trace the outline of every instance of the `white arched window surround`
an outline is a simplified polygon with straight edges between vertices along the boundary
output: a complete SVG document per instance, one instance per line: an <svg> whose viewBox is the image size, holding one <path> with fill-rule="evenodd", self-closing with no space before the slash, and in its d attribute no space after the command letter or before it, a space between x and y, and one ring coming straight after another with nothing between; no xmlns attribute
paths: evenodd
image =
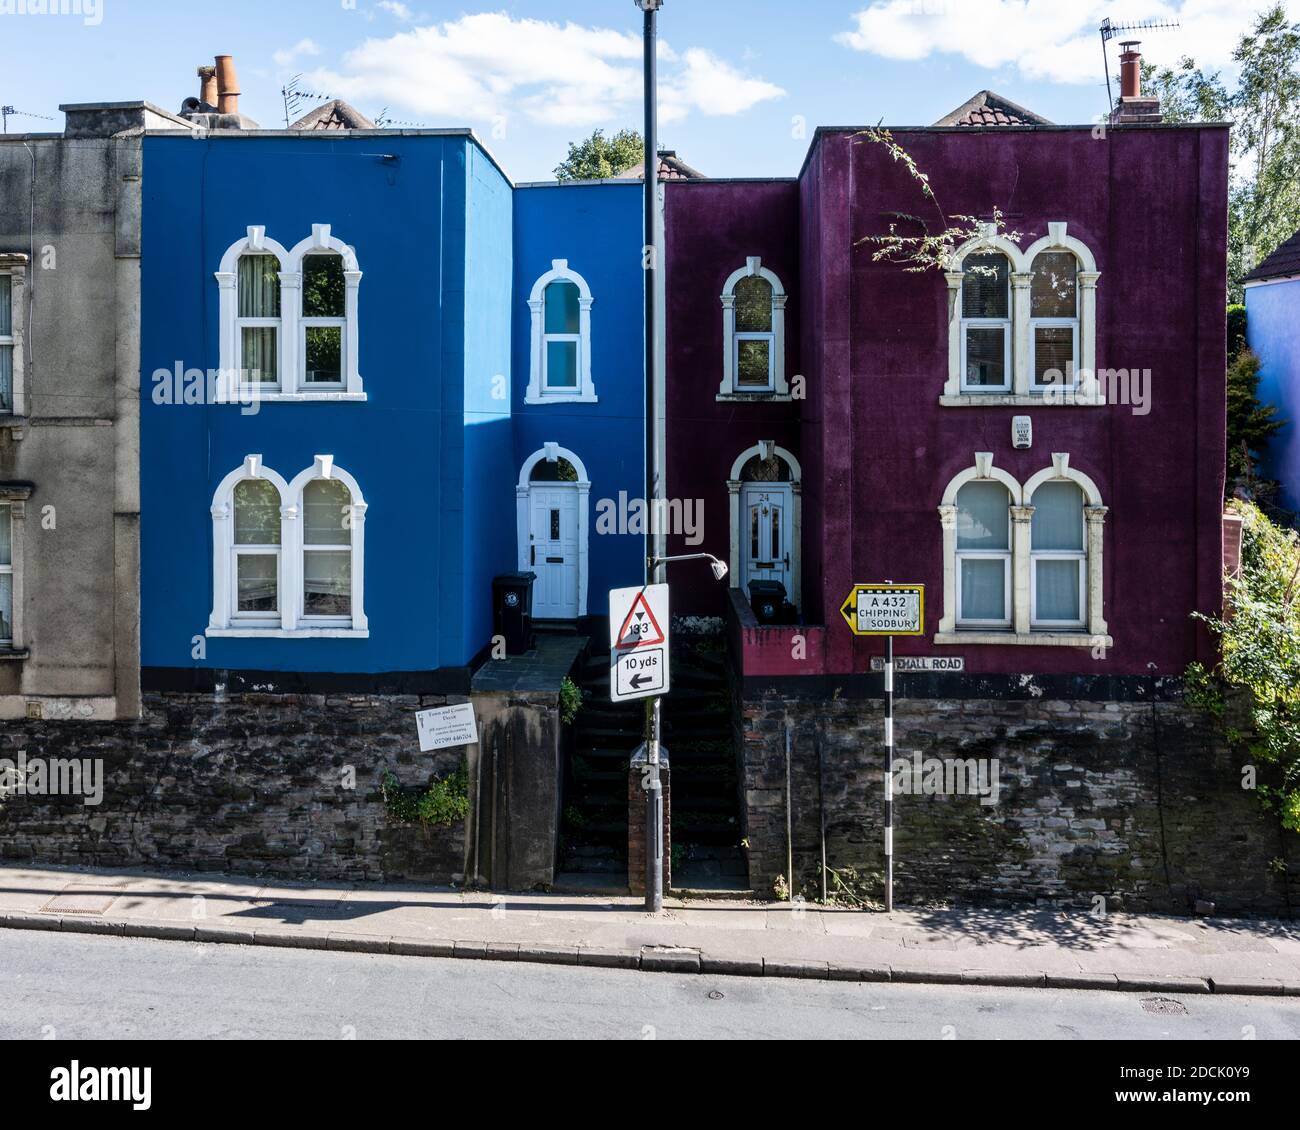
<svg viewBox="0 0 1300 1130"><path fill-rule="evenodd" d="M717 398L721 400L740 398L790 399L785 360L785 312L788 296L778 276L763 265L760 256L748 257L745 266L733 272L726 281L721 296L723 311L723 374ZM738 337L736 328L735 289L740 280L754 277L763 278L772 288L771 372L772 386L767 391L738 387L737 374L739 362Z"/></svg>
<svg viewBox="0 0 1300 1130"><path fill-rule="evenodd" d="M741 584L740 492L744 484L741 478L745 465L755 456L765 460L774 455L785 463L790 469L793 512L791 522L791 540L792 552L790 601L802 608L801 591L802 506L802 470L799 461L791 452L769 440L764 440L743 451L734 462L727 483L729 499L730 542L729 573L734 587Z"/></svg>
<svg viewBox="0 0 1300 1130"><path fill-rule="evenodd" d="M1068 234L1068 225L1063 220L1048 223L1048 233L1022 250L1014 241L998 233L994 224L986 224L980 234L955 250L945 274L949 291L949 372L940 403L949 406L974 406L994 404L1035 405L1065 404L1076 405L1099 405L1103 403L1095 374L1096 356L1096 295L1099 276L1094 255L1085 243ZM1011 266L1011 367L1011 392L982 393L963 389L964 333L962 323L962 264L969 255L997 251L1007 256ZM1034 391L1030 291L1034 258L1042 251L1065 251L1073 254L1078 262L1078 386L1071 389L1050 388Z"/></svg>
<svg viewBox="0 0 1300 1130"><path fill-rule="evenodd" d="M362 276L354 250L332 234L330 224L312 224L312 234L289 250L266 234L265 226L249 226L246 235L228 248L215 275L219 289L219 352L223 398L230 402L251 396L260 401L364 401L366 397L359 369L359 341L358 318L359 287ZM345 286L345 323L342 356L343 380L340 386L305 387L302 312L302 260L310 253L336 252L343 258ZM238 259L245 254L272 254L280 264L280 309L277 383L270 387L241 383L241 363L238 309Z"/></svg>
<svg viewBox="0 0 1300 1130"><path fill-rule="evenodd" d="M1077 646L1111 648L1112 642L1103 613L1103 526L1107 509L1092 478L1070 467L1069 453L1054 453L1052 466L1033 475L1023 487L1011 474L993 465L993 453L976 452L974 465L958 473L947 486L939 508L943 537L944 608L934 640L935 644L1019 644L1043 646ZM957 629L957 495L962 486L974 481L998 481L1007 488L1010 498L1012 573L1012 623L1009 632ZM1032 598L1032 492L1045 482L1065 480L1074 482L1083 490L1087 528L1087 608L1085 628L1073 630L1034 630L1031 626Z"/></svg>
<svg viewBox="0 0 1300 1130"><path fill-rule="evenodd" d="M578 575L578 616L586 616L588 607L589 565L588 509L591 481L584 463L576 453L553 442L547 442L523 462L516 487L517 501L517 548L518 570L523 573L533 569L529 559L530 530L529 497L533 471L542 461L555 462L562 458L568 461L575 469L579 480L571 484L546 483L548 487L567 485L578 492L577 521Z"/></svg>
<svg viewBox="0 0 1300 1130"><path fill-rule="evenodd" d="M595 403L597 399L592 372L591 313L594 299L590 288L584 277L569 267L568 259L552 260L552 268L535 282L528 300L531 316L530 374L524 402L531 404L552 403ZM577 337L577 386L572 388L547 389L545 382L546 363L545 296L547 288L554 282L567 282L576 286L579 294L579 331Z"/></svg>
<svg viewBox="0 0 1300 1130"><path fill-rule="evenodd" d="M211 637L310 638L366 638L370 634L362 600L364 588L364 538L366 503L355 478L333 464L333 456L317 455L312 465L289 482L262 462L262 455L246 455L243 464L224 478L215 491L211 508L213 528L213 606L206 634ZM301 514L303 489L309 481L331 477L344 483L351 493L352 573L352 613L350 625L315 626L301 617L303 577ZM232 619L234 575L234 491L237 484L250 478L270 481L279 492L281 503L280 563L278 580L280 612L277 622L251 624Z"/></svg>

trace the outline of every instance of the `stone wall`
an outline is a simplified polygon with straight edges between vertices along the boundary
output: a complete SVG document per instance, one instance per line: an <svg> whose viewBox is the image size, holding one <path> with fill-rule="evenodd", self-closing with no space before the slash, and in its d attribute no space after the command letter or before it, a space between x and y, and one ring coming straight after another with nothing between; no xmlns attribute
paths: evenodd
<svg viewBox="0 0 1300 1130"><path fill-rule="evenodd" d="M442 828L395 824L388 820L379 784L387 769L405 786L420 787L455 770L467 754L464 748L420 754L413 712L465 698L429 696L239 694L228 696L147 694L139 722L7 722L0 730L0 759L75 758L103 759L103 803L87 807L79 796L10 796L0 804L0 859L101 867L177 868L306 879L451 881L465 870L465 823Z"/></svg>
<svg viewBox="0 0 1300 1130"><path fill-rule="evenodd" d="M1045 902L1092 908L1100 895L1110 909L1185 912L1199 899L1215 903L1217 912L1290 915L1300 904L1300 836L1282 831L1255 794L1242 788L1243 759L1229 749L1203 716L1175 701L1120 701L900 699L896 708L896 756L998 759L999 803L985 806L973 795L895 795L895 898L901 904L941 900L1010 904ZM785 741L791 731L795 890L814 895L819 883L821 804L825 805L827 865L869 877L876 892L883 865L883 705L880 698L802 697L788 688L738 687L736 719L751 885L761 895L769 895L778 876L786 872Z"/></svg>

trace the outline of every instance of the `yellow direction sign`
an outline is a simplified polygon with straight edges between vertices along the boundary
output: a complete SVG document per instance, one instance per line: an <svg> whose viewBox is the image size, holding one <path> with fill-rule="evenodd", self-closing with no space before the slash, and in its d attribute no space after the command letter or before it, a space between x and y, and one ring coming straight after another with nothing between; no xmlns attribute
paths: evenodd
<svg viewBox="0 0 1300 1130"><path fill-rule="evenodd" d="M924 585L860 584L854 586L840 611L854 634L861 636L918 636L924 634Z"/></svg>

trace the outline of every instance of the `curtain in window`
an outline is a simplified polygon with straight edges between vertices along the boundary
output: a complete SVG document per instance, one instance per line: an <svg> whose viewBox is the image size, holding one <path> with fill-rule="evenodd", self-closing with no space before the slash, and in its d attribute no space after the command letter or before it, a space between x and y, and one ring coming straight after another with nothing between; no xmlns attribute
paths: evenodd
<svg viewBox="0 0 1300 1130"><path fill-rule="evenodd" d="M242 255L238 262L238 317L243 318L278 318L280 314L280 296L279 263L274 255Z"/></svg>
<svg viewBox="0 0 1300 1130"><path fill-rule="evenodd" d="M1056 318L1071 319L1077 316L1077 260L1071 252L1045 251L1035 257L1032 267L1031 294L1031 318Z"/></svg>
<svg viewBox="0 0 1300 1130"><path fill-rule="evenodd" d="M336 479L318 479L308 483L303 492L304 546L304 614L308 616L349 617L351 613L351 530L348 518L352 501L348 486ZM317 548L339 546L339 550Z"/></svg>
<svg viewBox="0 0 1300 1130"><path fill-rule="evenodd" d="M1033 551L1082 551L1084 547L1083 516L1083 496L1079 487L1071 482L1049 482L1037 487L1032 496L1033 514L1031 532Z"/></svg>
<svg viewBox="0 0 1300 1130"><path fill-rule="evenodd" d="M971 254L963 260L962 297L962 317L967 318L1005 319L1010 317L1009 306L1009 283L1010 267L1008 259L1000 253Z"/></svg>
<svg viewBox="0 0 1300 1130"><path fill-rule="evenodd" d="M961 563L961 598L962 616L964 620L981 620L998 621L1008 619L1005 605L1006 589L1006 562L1002 559L965 558Z"/></svg>
<svg viewBox="0 0 1300 1130"><path fill-rule="evenodd" d="M760 276L746 276L736 283L733 291L735 298L735 327L737 332L749 332L768 333L773 332L773 289L770 283Z"/></svg>
<svg viewBox="0 0 1300 1130"><path fill-rule="evenodd" d="M1048 559L1035 561L1036 579L1035 589L1036 601L1036 618L1041 621L1063 621L1078 622L1082 620L1080 605L1080 572L1083 563L1079 560Z"/></svg>
<svg viewBox="0 0 1300 1130"><path fill-rule="evenodd" d="M962 550L975 550L992 551L1009 550L1009 517L1010 495L1006 487L997 482L977 481L965 484L957 493L957 549Z"/></svg>

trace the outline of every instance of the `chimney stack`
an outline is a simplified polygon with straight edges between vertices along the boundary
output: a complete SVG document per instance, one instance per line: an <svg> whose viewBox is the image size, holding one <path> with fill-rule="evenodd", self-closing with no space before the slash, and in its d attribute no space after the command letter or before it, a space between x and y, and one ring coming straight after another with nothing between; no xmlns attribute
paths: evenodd
<svg viewBox="0 0 1300 1130"><path fill-rule="evenodd" d="M215 66L200 66L197 70L197 74L201 81L199 99L200 103L216 109L218 102L218 87Z"/></svg>
<svg viewBox="0 0 1300 1130"><path fill-rule="evenodd" d="M1154 97L1144 97L1141 88L1141 55L1139 49L1140 41L1123 41L1121 45L1120 63L1121 67L1120 83L1121 89L1120 98L1113 108L1110 120L1112 124L1159 123L1162 119L1159 99Z"/></svg>
<svg viewBox="0 0 1300 1130"><path fill-rule="evenodd" d="M240 92L233 59L230 55L218 55L215 60L216 81L218 90L218 111L223 114L238 114Z"/></svg>

